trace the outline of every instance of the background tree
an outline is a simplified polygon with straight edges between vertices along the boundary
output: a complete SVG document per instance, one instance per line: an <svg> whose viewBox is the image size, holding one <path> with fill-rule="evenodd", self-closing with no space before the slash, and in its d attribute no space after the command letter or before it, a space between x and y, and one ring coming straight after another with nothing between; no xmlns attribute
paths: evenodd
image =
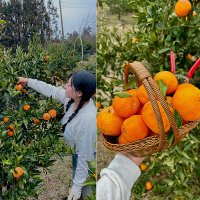
<svg viewBox="0 0 200 200"><path fill-rule="evenodd" d="M7 2L1 0L0 3L0 15L1 19L6 20L8 25L4 31L4 37L1 38L1 43L6 47L11 47L15 50L17 45L21 45L25 50L27 48L29 39L33 38L34 35L37 34L40 36L41 43L43 44L47 41L51 39L56 33L58 31L56 18L58 17L56 8L53 5L52 0L48 0L47 4L46 6L44 0L27 0L22 3L18 0L11 0Z"/></svg>

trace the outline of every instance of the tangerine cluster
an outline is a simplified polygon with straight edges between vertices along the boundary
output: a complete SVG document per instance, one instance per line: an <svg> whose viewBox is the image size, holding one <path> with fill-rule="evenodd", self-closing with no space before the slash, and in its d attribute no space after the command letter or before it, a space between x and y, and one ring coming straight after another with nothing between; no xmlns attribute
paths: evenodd
<svg viewBox="0 0 200 200"><path fill-rule="evenodd" d="M100 131L105 135L112 136L117 136L119 144L123 144L133 142L159 133L158 123L155 116L154 110L150 101L147 93L145 88L142 84L139 88L135 89L131 89L123 93L127 96L119 97L121 96L115 96L112 102L112 105L100 110L97 117L97 126ZM200 90L192 84L186 83L178 84L178 80L174 74L168 71L163 71L156 74L154 78L154 82L158 85L158 80L162 80L163 84L167 86L166 95L166 101L168 102L169 108L172 114L174 114L174 109L178 112L182 119L184 123L200 119ZM157 101L162 118L165 132L167 133L170 128L170 123L166 114L164 110L159 101Z"/></svg>

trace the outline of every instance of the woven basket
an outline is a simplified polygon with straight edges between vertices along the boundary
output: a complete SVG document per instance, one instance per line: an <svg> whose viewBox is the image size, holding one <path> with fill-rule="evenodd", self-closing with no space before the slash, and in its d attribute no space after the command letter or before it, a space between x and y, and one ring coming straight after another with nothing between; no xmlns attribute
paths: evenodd
<svg viewBox="0 0 200 200"><path fill-rule="evenodd" d="M159 134L142 139L131 143L123 144L117 144L117 138L115 138L101 134L104 146L108 149L117 152L126 152L131 154L136 157L144 157L168 148L177 144L193 129L199 124L200 120L188 123L178 128L175 122L175 120L169 108L167 103L157 87L154 82L150 74L144 66L140 62L136 61L132 63L129 63L125 70L125 83L129 82L128 81L128 74L131 68L137 76L139 82L144 85L148 95L154 111L158 124L159 130ZM165 133L162 119L158 105L156 99L160 102L169 120L172 129L174 133L174 142L170 145L168 144L167 133Z"/></svg>

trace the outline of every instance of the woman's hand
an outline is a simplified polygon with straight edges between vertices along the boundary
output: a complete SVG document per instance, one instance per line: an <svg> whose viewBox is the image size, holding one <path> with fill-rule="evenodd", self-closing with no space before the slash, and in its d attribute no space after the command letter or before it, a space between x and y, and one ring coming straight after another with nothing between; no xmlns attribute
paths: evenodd
<svg viewBox="0 0 200 200"><path fill-rule="evenodd" d="M22 86L26 86L28 82L29 79L24 77L18 77L19 81L19 82Z"/></svg>
<svg viewBox="0 0 200 200"><path fill-rule="evenodd" d="M135 157L132 155L128 153L120 153L123 155L127 157L131 160L137 165L139 166L144 159L146 157Z"/></svg>

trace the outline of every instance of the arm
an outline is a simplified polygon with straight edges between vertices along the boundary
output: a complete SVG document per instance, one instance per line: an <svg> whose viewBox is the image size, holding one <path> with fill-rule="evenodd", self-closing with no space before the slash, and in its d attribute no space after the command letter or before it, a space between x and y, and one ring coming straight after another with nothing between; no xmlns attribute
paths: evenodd
<svg viewBox="0 0 200 200"><path fill-rule="evenodd" d="M21 84L22 82L22 85L26 85L26 84L33 89L39 93L44 95L48 97L52 97L51 96L61 103L63 103L64 104L66 99L65 90L61 87L56 87L41 81L35 80L37 79L33 79L27 78L19 77L20 81Z"/></svg>
<svg viewBox="0 0 200 200"><path fill-rule="evenodd" d="M132 160L126 156L125 156L121 154L116 154L115 158L112 161L108 167L102 170L100 174L101 178L100 179L97 183L97 200L111 200L113 199L126 200L130 199L131 191L131 189L133 185L138 178L140 176L141 172L137 164Z"/></svg>

